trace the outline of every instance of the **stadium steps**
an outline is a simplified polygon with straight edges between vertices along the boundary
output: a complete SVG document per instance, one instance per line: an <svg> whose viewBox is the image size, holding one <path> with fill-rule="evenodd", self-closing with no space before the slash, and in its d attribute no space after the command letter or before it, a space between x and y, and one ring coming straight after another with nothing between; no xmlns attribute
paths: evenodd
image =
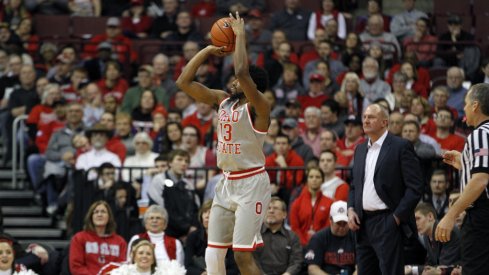
<svg viewBox="0 0 489 275"><path fill-rule="evenodd" d="M43 208L34 204L34 193L31 191L17 190L0 190L0 201L2 205L3 221L4 231L23 243L34 242L51 243L57 249L63 249L68 243L64 237L64 230L59 228L52 217L43 216Z"/></svg>

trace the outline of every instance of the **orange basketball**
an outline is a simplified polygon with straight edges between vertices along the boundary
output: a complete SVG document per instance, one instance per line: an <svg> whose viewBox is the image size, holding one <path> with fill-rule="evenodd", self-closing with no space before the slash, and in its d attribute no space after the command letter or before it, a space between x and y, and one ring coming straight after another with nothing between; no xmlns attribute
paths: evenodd
<svg viewBox="0 0 489 275"><path fill-rule="evenodd" d="M210 34L211 41L213 45L219 47L226 46L225 52L233 52L235 45L235 36L231 26L228 22L231 18L221 18L214 23L211 29Z"/></svg>

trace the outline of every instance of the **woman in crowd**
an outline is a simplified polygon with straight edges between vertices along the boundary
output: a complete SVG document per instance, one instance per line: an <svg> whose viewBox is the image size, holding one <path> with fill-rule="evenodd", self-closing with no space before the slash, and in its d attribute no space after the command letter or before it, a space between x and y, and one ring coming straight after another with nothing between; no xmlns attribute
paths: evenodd
<svg viewBox="0 0 489 275"><path fill-rule="evenodd" d="M183 129L180 123L176 122L170 122L165 125L163 132L162 130L155 139L156 146L152 151L165 154L170 152L172 150L181 148L182 144Z"/></svg>
<svg viewBox="0 0 489 275"><path fill-rule="evenodd" d="M358 117L362 117L363 109L366 108L365 103L365 97L364 93L360 89L360 80L357 74L353 73L347 73L342 83L340 90L335 94L334 99L339 103L342 108L347 110L347 115L354 115Z"/></svg>
<svg viewBox="0 0 489 275"><path fill-rule="evenodd" d="M152 114L154 110L158 107L157 103L157 99L154 93L150 90L145 90L141 95L139 106L134 109L131 114L133 127L135 129L138 131L142 131L149 132L153 129L153 118Z"/></svg>
<svg viewBox="0 0 489 275"><path fill-rule="evenodd" d="M426 98L419 96L416 97L411 100L411 107L410 112L414 115L418 117L422 129L421 133L431 134L436 132L436 125L431 115L431 107L428 102Z"/></svg>
<svg viewBox="0 0 489 275"><path fill-rule="evenodd" d="M110 94L114 96L117 100L118 104L121 104L123 98L128 88L128 84L126 80L122 76L122 69L118 62L112 61L107 62L104 77L100 80L99 80L97 84L101 91L103 96Z"/></svg>
<svg viewBox="0 0 489 275"><path fill-rule="evenodd" d="M23 17L20 21L18 26L15 32L22 42L23 44L24 50L28 52L31 56L35 56L35 54L39 49L39 36L35 35L33 31L32 25L32 21L31 17Z"/></svg>
<svg viewBox="0 0 489 275"><path fill-rule="evenodd" d="M130 262L122 264L113 263L103 268L102 275L163 275L167 274L178 275L186 275L186 270L175 261L164 261L157 264L153 244L147 240L140 239L135 242L131 252Z"/></svg>
<svg viewBox="0 0 489 275"><path fill-rule="evenodd" d="M108 263L113 262L121 262L125 261L127 252L126 253L127 246L126 241L120 236L115 233L116 226L110 206L104 201L96 201L90 207L84 221L84 230L74 235L70 243L69 262L70 270L72 274L83 275L90 275L97 274L102 267Z"/></svg>
<svg viewBox="0 0 489 275"><path fill-rule="evenodd" d="M129 243L129 251L132 251L132 247L134 246L136 240L143 239L150 241L151 243L155 245L155 255L158 266L161 261L176 260L182 267L184 263L184 254L183 247L180 241L164 233L168 222L168 213L164 207L157 205L151 205L144 214L143 221L146 231L147 232L133 236ZM126 256L130 257L130 253Z"/></svg>
<svg viewBox="0 0 489 275"><path fill-rule="evenodd" d="M29 275L33 275L37 274L31 271L32 270L28 270L23 266L14 264L15 253L12 240L6 239L0 239L0 274L5 275L22 275L24 274Z"/></svg>
<svg viewBox="0 0 489 275"><path fill-rule="evenodd" d="M124 163L124 167L141 167L141 168L154 166L154 159L159 155L151 151L153 147L153 142L149 136L146 132L140 132L134 136L133 142L135 149L135 155L130 156L125 159ZM129 170L123 170L122 179L127 182L131 182L138 179L142 177L142 170L136 169L131 170L131 174Z"/></svg>
<svg viewBox="0 0 489 275"><path fill-rule="evenodd" d="M429 88L419 81L416 67L410 62L406 61L401 64L401 66L400 71L407 76L407 80L406 87L408 89L412 89L416 94L425 98L428 98Z"/></svg>
<svg viewBox="0 0 489 275"><path fill-rule="evenodd" d="M290 211L290 222L291 228L299 237L302 245L304 246L308 244L309 240L315 233L329 225L329 215L330 207L333 202L333 200L323 195L320 188L322 183L324 182L324 173L317 167L307 170L307 182L302 188L300 195L295 200L292 204Z"/></svg>
<svg viewBox="0 0 489 275"><path fill-rule="evenodd" d="M151 28L152 23L152 19L147 15L143 0L132 0L130 8L123 13L122 24L123 33L127 36L131 38L141 38L139 39L147 38Z"/></svg>

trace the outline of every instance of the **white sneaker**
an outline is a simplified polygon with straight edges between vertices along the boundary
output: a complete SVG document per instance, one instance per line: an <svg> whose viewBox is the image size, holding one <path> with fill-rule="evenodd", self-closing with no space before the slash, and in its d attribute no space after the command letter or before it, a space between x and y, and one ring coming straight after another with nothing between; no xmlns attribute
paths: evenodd
<svg viewBox="0 0 489 275"><path fill-rule="evenodd" d="M56 205L51 205L46 208L46 212L51 216L55 214L58 208L58 206Z"/></svg>

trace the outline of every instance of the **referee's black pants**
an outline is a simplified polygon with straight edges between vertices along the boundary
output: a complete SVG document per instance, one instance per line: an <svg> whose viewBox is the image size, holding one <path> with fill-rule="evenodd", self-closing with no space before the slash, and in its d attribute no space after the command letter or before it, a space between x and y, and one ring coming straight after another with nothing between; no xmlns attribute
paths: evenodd
<svg viewBox="0 0 489 275"><path fill-rule="evenodd" d="M467 214L464 220L461 231L461 243L462 265L462 271L463 275L485 275L489 274L489 202L485 203L476 203L473 208L467 209Z"/></svg>
<svg viewBox="0 0 489 275"><path fill-rule="evenodd" d="M358 275L404 275L404 260L403 239L402 230L396 223L391 210L382 210L372 212L364 211L357 238L357 253Z"/></svg>

